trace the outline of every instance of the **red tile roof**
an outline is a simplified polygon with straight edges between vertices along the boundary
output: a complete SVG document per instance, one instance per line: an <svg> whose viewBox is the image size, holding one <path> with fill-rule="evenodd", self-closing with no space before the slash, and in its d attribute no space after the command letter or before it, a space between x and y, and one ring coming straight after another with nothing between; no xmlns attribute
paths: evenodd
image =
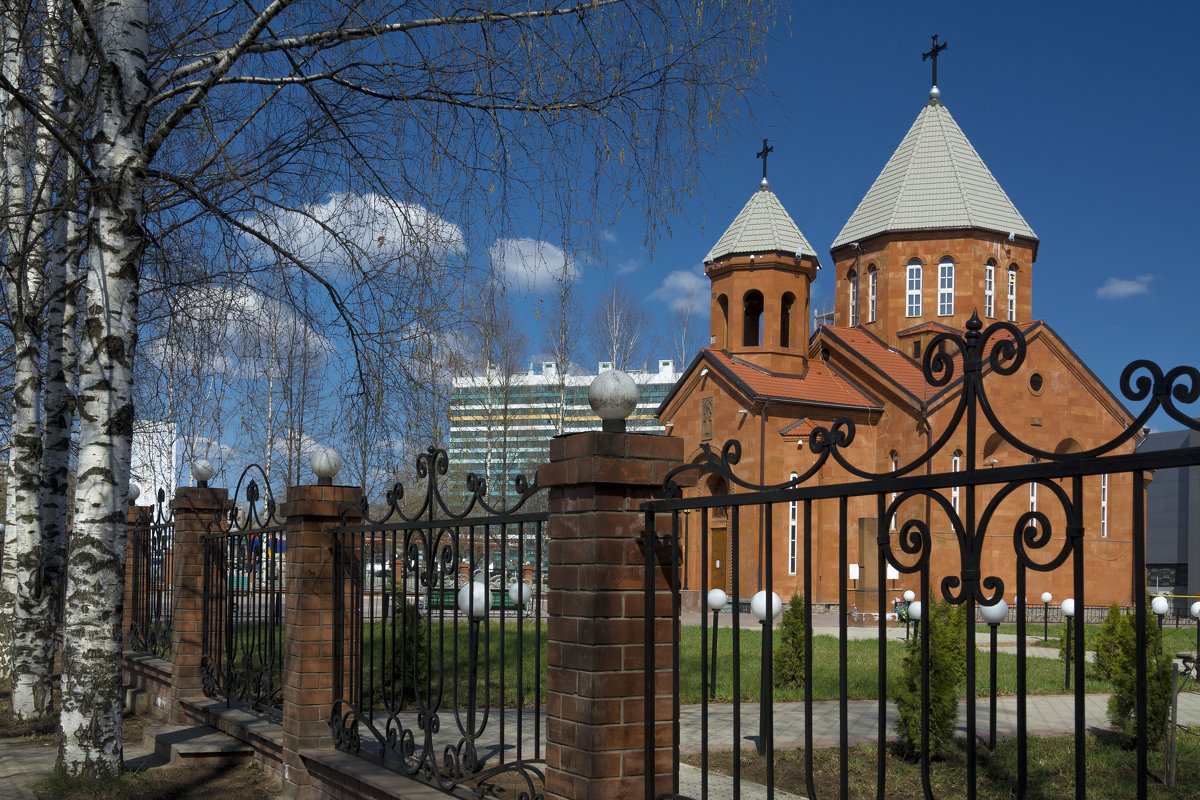
<svg viewBox="0 0 1200 800"><path fill-rule="evenodd" d="M775 373L749 363L720 350L705 349L704 356L728 377L733 378L749 396L835 406L865 408L881 408L881 404L827 364L810 360L804 374L789 374Z"/></svg>
<svg viewBox="0 0 1200 800"><path fill-rule="evenodd" d="M856 353L866 362L874 366L885 378L890 380L917 398L925 398L930 392L921 369L921 365L898 351L885 345L882 341L860 328L850 328L827 326L822 326L833 338L841 342Z"/></svg>

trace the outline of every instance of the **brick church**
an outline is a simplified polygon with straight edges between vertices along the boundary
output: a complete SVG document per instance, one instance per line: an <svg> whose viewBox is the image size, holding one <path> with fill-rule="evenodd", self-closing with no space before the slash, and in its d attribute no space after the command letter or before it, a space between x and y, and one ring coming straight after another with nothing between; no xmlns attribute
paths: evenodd
<svg viewBox="0 0 1200 800"><path fill-rule="evenodd" d="M876 473L889 472L918 458L947 427L959 399L961 380L940 388L926 386L921 367L922 350L939 332L962 332L974 312L985 327L1001 319L1022 328L1029 347L1023 366L1012 376L986 375L983 383L1005 427L1042 451L1080 452L1115 438L1134 418L1045 320L1033 318L1032 275L1040 241L947 110L935 86L912 126L831 245L827 268L765 179L704 259L711 285L710 345L698 354L658 410L668 434L685 439L685 458L700 462L705 443L718 451L728 439L739 439L743 453L735 474L754 485L778 485L805 471L817 458L807 447L814 426L830 427L840 417L853 419L857 438L844 452L851 463ZM1131 475L1085 477L1085 555L1089 605L1131 602ZM760 568L764 534L773 537L773 588L785 599L802 588L796 523L779 512L766 532L755 508L741 514L740 595L748 596L764 583ZM1037 485L1006 498L981 554L981 569L1004 579L1010 605L1016 587L1012 530L1021 513L1038 509ZM836 502L814 503L814 603L838 601L838 510ZM709 563L702 563L696 518L688 541L687 586L700 588L704 571L710 585L731 589L729 517L718 508L710 519ZM933 533L931 585L959 570L957 541L943 512L913 500L900 509L900 519L925 518ZM849 501L849 560L873 574L876 500L867 496ZM976 467L1030 462L990 430L981 416ZM820 270L836 282L834 321L810 331L810 287ZM1050 590L1056 602L1072 595L1069 566L1052 573L1029 573L1029 603ZM968 465L965 425L929 465L932 472L959 471ZM853 479L831 460L812 480L826 485ZM713 495L742 490L712 478L687 492ZM919 587L913 574L885 586L886 597ZM1062 538L1065 522L1043 495L1055 538ZM959 489L945 489L947 499L957 508ZM980 489L980 506L996 492L994 487ZM1134 451L1132 441L1114 454Z"/></svg>

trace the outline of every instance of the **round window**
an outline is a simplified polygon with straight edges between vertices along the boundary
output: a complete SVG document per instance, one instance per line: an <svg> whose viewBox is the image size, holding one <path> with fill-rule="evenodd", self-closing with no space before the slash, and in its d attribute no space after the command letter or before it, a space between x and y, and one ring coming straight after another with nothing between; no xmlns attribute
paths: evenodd
<svg viewBox="0 0 1200 800"><path fill-rule="evenodd" d="M1039 373L1034 372L1029 379L1029 387L1032 392L1037 393L1041 392L1043 385L1043 376Z"/></svg>

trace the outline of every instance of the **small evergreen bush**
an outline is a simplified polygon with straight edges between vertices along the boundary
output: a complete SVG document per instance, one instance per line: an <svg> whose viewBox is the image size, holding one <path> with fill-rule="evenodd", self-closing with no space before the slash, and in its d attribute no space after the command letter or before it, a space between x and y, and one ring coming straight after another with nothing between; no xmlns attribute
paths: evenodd
<svg viewBox="0 0 1200 800"><path fill-rule="evenodd" d="M1108 705L1108 715L1115 731L1124 737L1129 745L1135 741L1137 733L1136 704L1137 694L1136 673L1139 656L1135 632L1136 618L1134 612L1129 612L1121 633L1123 643L1118 650L1120 657L1113 667L1111 678L1113 689ZM1146 664L1147 718L1147 740L1150 747L1159 744L1166 733L1166 722L1171 699L1171 659L1163 654L1161 631L1151 613L1147 612L1146 645L1143 655Z"/></svg>
<svg viewBox="0 0 1200 800"><path fill-rule="evenodd" d="M1094 640L1096 656L1095 665L1097 672L1106 680L1111 680L1114 674L1123 662L1122 650L1131 639L1132 632L1128 619L1115 602L1110 608Z"/></svg>
<svg viewBox="0 0 1200 800"><path fill-rule="evenodd" d="M802 687L806 660L805 621L805 604L796 592L792 594L788 607L783 613L779 627L781 643L774 655L774 683L776 687Z"/></svg>
<svg viewBox="0 0 1200 800"><path fill-rule="evenodd" d="M952 740L958 717L958 691L965 678L967 625L964 607L942 601L924 603L919 636L912 637L908 643L901 670L892 687L898 710L898 730L904 750L912 758L921 756L921 715L924 704L929 708L929 749L931 757L939 754ZM922 700L922 673L921 640L924 636L929 638L929 696L927 704Z"/></svg>

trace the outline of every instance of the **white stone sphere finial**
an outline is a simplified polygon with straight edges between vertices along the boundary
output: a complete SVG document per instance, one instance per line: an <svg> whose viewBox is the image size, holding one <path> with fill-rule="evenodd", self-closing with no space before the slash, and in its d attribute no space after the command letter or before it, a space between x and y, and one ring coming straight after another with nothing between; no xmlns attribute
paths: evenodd
<svg viewBox="0 0 1200 800"><path fill-rule="evenodd" d="M342 466L342 459L339 453L331 447L318 446L313 449L310 459L311 468L318 479L318 485L332 485L333 478L340 470Z"/></svg>
<svg viewBox="0 0 1200 800"><path fill-rule="evenodd" d="M613 369L602 373L591 382L588 392L589 403L594 412L602 419L602 430L609 432L625 432L626 420L636 407L639 397L639 391L637 385L629 375L622 371Z"/></svg>
<svg viewBox="0 0 1200 800"><path fill-rule="evenodd" d="M128 485L127 496L128 502L131 504L135 504L141 493L141 488L137 482L131 480Z"/></svg>
<svg viewBox="0 0 1200 800"><path fill-rule="evenodd" d="M191 473L193 478L196 482L198 487L207 487L207 482L212 479L215 474L215 469L209 460L200 458L194 460L191 464Z"/></svg>

